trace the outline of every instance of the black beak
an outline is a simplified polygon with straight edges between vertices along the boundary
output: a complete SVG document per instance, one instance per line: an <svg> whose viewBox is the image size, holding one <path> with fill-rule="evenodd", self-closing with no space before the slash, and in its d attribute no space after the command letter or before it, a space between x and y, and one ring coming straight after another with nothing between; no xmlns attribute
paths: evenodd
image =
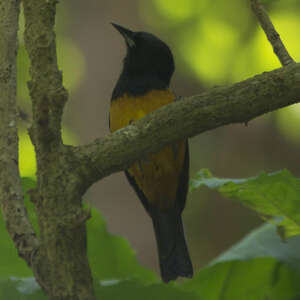
<svg viewBox="0 0 300 300"><path fill-rule="evenodd" d="M119 33L123 36L128 47L130 48L135 46L134 36L134 32L121 26L114 23L111 23Z"/></svg>

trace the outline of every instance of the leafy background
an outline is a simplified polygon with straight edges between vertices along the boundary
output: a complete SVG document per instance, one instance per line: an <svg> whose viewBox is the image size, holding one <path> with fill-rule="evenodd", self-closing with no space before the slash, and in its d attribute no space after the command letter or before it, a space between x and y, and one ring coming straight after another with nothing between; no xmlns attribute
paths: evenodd
<svg viewBox="0 0 300 300"><path fill-rule="evenodd" d="M94 278L96 291L100 299L119 299L122 294L122 299L138 299L142 297L146 299L209 299L213 300L224 299L274 299L278 300L295 299L300 296L300 234L295 235L295 230L300 230L300 226L295 226L293 236L283 241L277 230L273 220L248 234L245 238L213 260L204 268L196 272L193 279L177 283L163 284L153 272L141 266L138 262L133 250L125 239L108 233L104 220L97 210L93 209L92 218L87 224L88 236L88 255ZM293 207L300 202L300 181L286 171L270 174L264 174L246 179L222 179L213 177L208 170L202 170L191 180L191 190L196 189L203 185L220 191L223 195L242 202L265 215L278 216L278 212L287 212L280 215L282 220L276 224L286 233L284 240L290 233L290 223L284 220L294 220L298 225L300 217L296 209L286 211L285 207ZM4 222L0 219L3 229L0 233L2 244L0 263L2 267L0 274L0 295L5 299L44 299L42 292L32 276L31 270L26 266L25 262L16 256L16 251L4 228ZM34 212L34 208L30 202L26 192L34 187L35 181L29 178L23 178L22 182L30 218L36 228L37 222ZM267 198L276 189L276 197Z"/></svg>
<svg viewBox="0 0 300 300"><path fill-rule="evenodd" d="M101 293L110 299L116 299L125 293L133 297L158 295L162 298L189 299L261 299L296 299L299 257L285 249L298 245L298 236L288 238L286 244L280 241L299 232L297 211L299 190L296 188L300 171L299 158L300 105L295 105L251 121L248 127L241 125L229 126L205 133L191 140L191 174L197 174L192 184L210 187L197 189L190 193L184 216L186 233L192 258L196 270L201 270L193 280L178 284L162 285L157 277L158 267L155 242L151 223L122 174L114 175L93 186L86 196L86 201L91 202L102 213L93 212L93 219L89 223L89 243L90 259L95 276L102 282ZM115 22L135 30L149 31L159 36L171 46L176 62L176 69L171 88L179 95L190 95L198 93L214 85L228 84L280 66L250 9L247 1L178 0L175 5L172 0L88 1L73 0L71 5L67 2L60 2L57 23L59 65L63 70L65 86L70 90L70 98L65 111L63 131L65 144L82 144L108 133L108 115L110 94L119 74L125 49L121 38L111 27L110 22ZM0 266L0 299L5 297L1 293L15 293L11 299L33 299L31 293L39 293L31 279L19 279L33 275L17 256L0 222ZM299 24L300 2L296 0L266 0L263 1L291 54L298 62L300 54ZM30 104L26 84L28 80L28 58L21 38L25 20L21 18L20 47L18 58L18 98L20 106L30 120ZM34 152L26 131L29 122L20 119L20 168L29 185L35 174ZM242 239L251 229L255 231L240 244L248 245L238 255L230 249L225 260L214 260L224 251ZM282 206L280 212L264 205L271 197L276 203L276 207L288 198L290 207ZM279 181L270 183L277 187L272 194L261 185L266 180L272 180L276 177ZM246 178L241 186L237 180L223 182L221 178ZM266 225L256 231L264 219L282 226ZM271 178L267 175L286 167L291 173L283 171ZM262 253L257 253L257 249L270 249ZM119 234L127 239L123 239L110 234ZM106 248L102 248L101 238L105 241ZM201 168L209 168L212 172L203 170L198 173ZM278 219L271 219L272 216L284 216ZM263 240L270 243L262 245Z"/></svg>

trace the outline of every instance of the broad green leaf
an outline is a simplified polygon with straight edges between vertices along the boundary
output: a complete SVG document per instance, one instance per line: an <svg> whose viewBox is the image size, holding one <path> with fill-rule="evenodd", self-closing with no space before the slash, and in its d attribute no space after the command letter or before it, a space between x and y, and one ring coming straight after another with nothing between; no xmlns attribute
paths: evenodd
<svg viewBox="0 0 300 300"><path fill-rule="evenodd" d="M197 273L193 279L185 282L181 287L185 290L192 291L200 295L207 300L233 300L237 299L250 300L264 300L268 299L277 300L291 300L300 295L300 236L290 238L287 243L283 243L276 233L276 226L267 224L254 231L245 238L230 249L222 254L212 262L208 266Z"/></svg>
<svg viewBox="0 0 300 300"><path fill-rule="evenodd" d="M214 265L221 262L240 260L250 260L255 258L274 257L278 262L287 264L289 266L300 272L300 236L295 236L290 238L285 242L283 242L278 235L275 226L271 224L264 224L264 225L248 234L245 238L213 260L209 265Z"/></svg>
<svg viewBox="0 0 300 300"><path fill-rule="evenodd" d="M110 234L107 230L104 220L94 208L92 211L92 218L87 222L88 238L88 255L90 264L95 277L104 280L112 280L116 279L120 280L131 279L137 279L149 283L158 281L158 279L153 272L142 267L138 262L135 254L128 241L123 238Z"/></svg>
<svg viewBox="0 0 300 300"><path fill-rule="evenodd" d="M47 297L46 297L33 277L23 278L11 277L8 279L0 279L0 299L18 300L47 300Z"/></svg>
<svg viewBox="0 0 300 300"><path fill-rule="evenodd" d="M169 284L167 285L162 283L146 285L140 282L127 280L123 281L116 280L106 281L98 281L96 279L94 285L97 299L106 300L117 300L121 299L140 300L140 299L147 300L159 299L170 300L201 300L201 298L195 293L191 291L185 291L177 287L173 284ZM12 277L4 280L0 280L0 299L23 300L46 300L46 297L33 277L21 278Z"/></svg>
<svg viewBox="0 0 300 300"><path fill-rule="evenodd" d="M282 238L289 237L300 234L300 180L292 175L289 171L285 170L278 172L269 174L263 173L256 177L252 177L245 179L231 179L217 178L213 177L209 170L200 170L191 181L191 191L203 185L209 188L218 190L225 197L240 201L245 205L259 212L264 218L269 217L283 217L274 219L268 218L270 222L275 222L278 226L278 231Z"/></svg>
<svg viewBox="0 0 300 300"><path fill-rule="evenodd" d="M167 285L163 283L146 285L142 284L139 282L135 281L107 282L102 281L101 284L96 287L96 295L100 298L98 299L109 300L129 299L132 300L152 300L156 299L163 300L201 300L206 298L201 298L198 294L193 291L184 290L180 289L177 285L173 284L169 284Z"/></svg>
<svg viewBox="0 0 300 300"><path fill-rule="evenodd" d="M142 267L138 262L135 254L133 250L125 239L116 236L109 233L106 228L105 222L96 209L92 209L92 218L87 222L88 240L88 255L90 264L95 277L103 280L110 279L115 279L122 280L136 278L141 281L149 283L158 281L157 276L152 272ZM22 277L27 276L32 276L32 272L21 258L18 257L17 252L5 228L1 214L0 216L0 238L1 242L0 255L0 277L5 278L12 276ZM25 195L25 204L27 208L29 217L38 233L37 217L35 213L34 205L29 200L28 191L35 187L35 181L30 178L22 178L22 185Z"/></svg>
<svg viewBox="0 0 300 300"><path fill-rule="evenodd" d="M195 275L192 280L187 280L182 284L148 283L155 280L152 274L137 265L135 257L126 242L119 238L112 236L107 232L102 218L94 212L92 218L95 222L91 229L91 233L95 230L94 226L98 227L98 237L90 237L109 246L107 250L111 250L115 260L111 257L111 253L99 253L103 260L107 259L107 262L97 261L100 265L96 265L92 262L95 279L96 294L103 299L146 299L211 300L251 300L263 300L267 299L278 300L291 300L300 294L300 287L298 283L300 279L300 236L290 238L287 243L283 243L276 233L275 226L268 224L249 234L246 238L217 258L208 266ZM0 281L0 299L32 300L39 299L45 299L33 278L12 278ZM124 262L119 251L125 254L126 262ZM134 278L129 280L123 280L126 278ZM119 267L114 266L120 263ZM112 271L108 269L112 266Z"/></svg>
<svg viewBox="0 0 300 300"><path fill-rule="evenodd" d="M197 293L206 300L263 300L267 299L278 300L288 300L300 294L299 279L300 281L300 273L283 264L278 263L275 259L268 258L243 261L230 261L222 263L206 268L197 274L194 279L185 283L182 288L185 290Z"/></svg>

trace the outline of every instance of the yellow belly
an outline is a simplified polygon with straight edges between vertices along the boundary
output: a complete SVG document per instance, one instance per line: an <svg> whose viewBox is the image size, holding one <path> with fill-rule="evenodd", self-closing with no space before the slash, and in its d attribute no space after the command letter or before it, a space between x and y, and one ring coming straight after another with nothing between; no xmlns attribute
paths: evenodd
<svg viewBox="0 0 300 300"><path fill-rule="evenodd" d="M143 192L149 202L153 205L165 209L171 206L176 199L178 181L183 164L186 150L185 141L181 141L171 146L166 147L159 152L151 155L146 159L136 162L133 166L128 169L129 175L133 176L138 186ZM174 95L168 90L164 91L153 91L141 97L130 97L126 95L118 99L112 100L110 111L110 128L112 132L126 126L130 123L142 118L147 114L160 107L174 101Z"/></svg>

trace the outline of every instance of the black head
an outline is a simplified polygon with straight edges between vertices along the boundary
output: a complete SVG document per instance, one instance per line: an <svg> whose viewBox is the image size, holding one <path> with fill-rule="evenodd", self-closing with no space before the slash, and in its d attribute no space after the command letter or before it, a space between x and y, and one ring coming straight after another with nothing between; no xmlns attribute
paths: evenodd
<svg viewBox="0 0 300 300"><path fill-rule="evenodd" d="M155 89L164 89L168 87L170 82L171 77L174 71L174 63L173 56L168 46L162 41L150 33L142 32L134 32L116 24L112 24L124 38L127 46L127 52L124 61L124 65L120 80L128 82L133 80L141 82L136 84L141 88L145 90ZM139 95L139 92L135 93Z"/></svg>

